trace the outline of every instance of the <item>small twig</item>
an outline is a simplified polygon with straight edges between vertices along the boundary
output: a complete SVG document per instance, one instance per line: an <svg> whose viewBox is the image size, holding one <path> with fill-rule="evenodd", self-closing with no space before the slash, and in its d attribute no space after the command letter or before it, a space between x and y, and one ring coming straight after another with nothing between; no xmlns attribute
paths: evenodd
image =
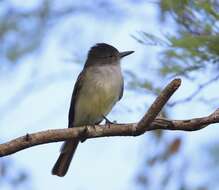
<svg viewBox="0 0 219 190"><path fill-rule="evenodd" d="M187 97L183 99L175 101L171 103L168 103L168 106L172 107L176 105L177 104L185 103L190 101L197 96L200 92L202 90L206 87L213 83L214 82L218 80L219 80L219 75L216 76L208 81L204 83L199 85L197 89L191 94Z"/></svg>

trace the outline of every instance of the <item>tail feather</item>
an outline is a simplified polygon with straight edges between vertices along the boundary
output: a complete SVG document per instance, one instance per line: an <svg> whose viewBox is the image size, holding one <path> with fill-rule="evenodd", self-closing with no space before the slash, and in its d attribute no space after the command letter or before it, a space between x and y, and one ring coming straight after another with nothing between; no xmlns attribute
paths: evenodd
<svg viewBox="0 0 219 190"><path fill-rule="evenodd" d="M74 154L78 145L79 141L77 140L70 140L72 141L67 141L63 144L60 155L54 166L52 170L52 174L57 176L62 177L67 173L69 167Z"/></svg>

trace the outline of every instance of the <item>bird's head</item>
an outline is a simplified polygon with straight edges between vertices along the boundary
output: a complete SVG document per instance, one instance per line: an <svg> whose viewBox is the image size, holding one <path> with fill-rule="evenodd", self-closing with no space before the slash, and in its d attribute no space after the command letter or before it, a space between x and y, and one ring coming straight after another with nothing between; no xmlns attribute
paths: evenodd
<svg viewBox="0 0 219 190"><path fill-rule="evenodd" d="M88 66L95 64L102 64L100 65L107 64L116 64L120 63L120 60L124 57L133 53L135 52L133 51L128 51L120 52L114 47L105 43L99 43L89 49L87 60L85 65Z"/></svg>

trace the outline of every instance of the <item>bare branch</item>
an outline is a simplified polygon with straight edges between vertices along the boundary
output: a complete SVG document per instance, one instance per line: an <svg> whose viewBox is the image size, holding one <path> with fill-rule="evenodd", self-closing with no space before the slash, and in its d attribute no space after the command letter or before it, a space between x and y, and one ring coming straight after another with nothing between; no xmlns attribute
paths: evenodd
<svg viewBox="0 0 219 190"><path fill-rule="evenodd" d="M219 109L210 115L205 117L186 120L169 120L162 118L155 118L170 97L175 91L179 86L181 82L179 79L176 79L171 82L161 93L154 102L145 115L138 123L124 124L99 125L93 126L85 126L72 128L62 129L57 129L38 132L31 134L27 134L24 136L17 138L5 143L0 144L0 157L6 156L27 148L37 145L55 142L68 140L69 139L75 138L83 140L85 139L101 137L118 136L137 136L143 134L148 131L159 129L170 130L175 130L192 131L199 130L205 127L210 124L219 123Z"/></svg>
<svg viewBox="0 0 219 190"><path fill-rule="evenodd" d="M138 124L137 129L136 127L137 131L136 130L135 135L137 135L141 134L145 131L145 127L150 125L157 116L163 107L169 99L171 96L178 88L181 84L181 80L179 79L175 79L168 85L166 87L160 94L153 103L150 107L148 111L143 118L142 118Z"/></svg>

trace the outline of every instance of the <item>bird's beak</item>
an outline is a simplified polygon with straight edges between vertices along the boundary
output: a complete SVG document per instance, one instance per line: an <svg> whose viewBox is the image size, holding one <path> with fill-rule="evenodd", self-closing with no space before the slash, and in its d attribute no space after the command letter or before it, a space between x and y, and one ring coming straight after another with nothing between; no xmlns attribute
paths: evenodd
<svg viewBox="0 0 219 190"><path fill-rule="evenodd" d="M133 51L124 51L126 52L121 52L119 53L120 57L121 58L122 58L135 52Z"/></svg>

